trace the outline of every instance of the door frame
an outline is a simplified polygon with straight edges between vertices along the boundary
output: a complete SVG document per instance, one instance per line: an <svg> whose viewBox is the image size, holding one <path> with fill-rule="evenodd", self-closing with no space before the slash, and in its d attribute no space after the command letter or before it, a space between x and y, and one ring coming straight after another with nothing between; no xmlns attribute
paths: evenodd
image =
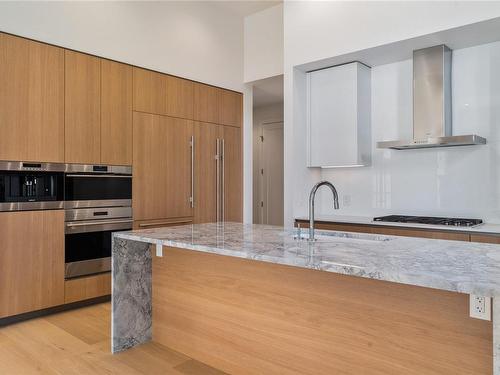
<svg viewBox="0 0 500 375"><path fill-rule="evenodd" d="M265 209L268 206L266 200L265 187L265 176L260 172L264 167L263 159L264 151L264 145L262 141L258 143L258 180L259 178L258 187L258 191L254 193L254 198L259 206L258 212L259 216L259 223L262 224L268 224L264 223L265 213ZM264 120L258 124L257 133L258 137L263 137L264 127L284 128L284 119L271 119L269 120ZM258 193L257 197L255 197L255 193Z"/></svg>

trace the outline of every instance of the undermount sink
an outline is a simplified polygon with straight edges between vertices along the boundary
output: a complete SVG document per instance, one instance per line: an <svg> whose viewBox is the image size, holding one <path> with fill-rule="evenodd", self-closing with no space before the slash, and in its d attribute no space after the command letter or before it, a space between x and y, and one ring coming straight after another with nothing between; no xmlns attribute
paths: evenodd
<svg viewBox="0 0 500 375"><path fill-rule="evenodd" d="M336 242L341 241L371 241L382 242L389 241L392 239L387 237L383 236L368 234L361 234L349 232L325 231L316 231L315 237L315 241L319 241L323 242L334 241ZM296 240L302 240L307 241L309 237L308 229L303 229L300 234L297 233L292 236Z"/></svg>

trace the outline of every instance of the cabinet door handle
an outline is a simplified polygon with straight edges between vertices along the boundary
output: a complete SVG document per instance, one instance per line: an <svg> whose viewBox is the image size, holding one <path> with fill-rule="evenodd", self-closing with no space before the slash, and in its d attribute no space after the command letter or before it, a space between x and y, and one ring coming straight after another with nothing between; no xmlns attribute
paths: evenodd
<svg viewBox="0 0 500 375"><path fill-rule="evenodd" d="M220 140L218 137L216 140L216 157L215 155L216 163L216 221L220 223Z"/></svg>
<svg viewBox="0 0 500 375"><path fill-rule="evenodd" d="M65 223L66 227L70 227L91 226L112 224L132 223L134 221L130 220L110 220L108 221L93 221L77 222L75 223L71 222Z"/></svg>
<svg viewBox="0 0 500 375"><path fill-rule="evenodd" d="M225 139L221 139L221 150L222 168L222 172L221 191L222 189L221 198L221 212L222 222L226 221L225 220Z"/></svg>
<svg viewBox="0 0 500 375"><path fill-rule="evenodd" d="M139 227L147 227L161 225L180 224L188 224L193 222L190 220L181 220L179 221L169 221L163 222L145 223L141 223L140 222Z"/></svg>
<svg viewBox="0 0 500 375"><path fill-rule="evenodd" d="M194 162L195 164L194 155L194 149L195 145L194 140L194 136L191 136L190 146L191 148L191 196L190 198L191 208L194 208Z"/></svg>

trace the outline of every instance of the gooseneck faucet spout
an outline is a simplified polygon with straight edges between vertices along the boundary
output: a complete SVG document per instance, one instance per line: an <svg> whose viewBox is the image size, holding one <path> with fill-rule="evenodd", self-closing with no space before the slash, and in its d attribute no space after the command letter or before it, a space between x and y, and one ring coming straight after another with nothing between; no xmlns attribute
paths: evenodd
<svg viewBox="0 0 500 375"><path fill-rule="evenodd" d="M321 181L314 185L310 193L309 200L309 241L314 241L315 237L314 230L315 232L314 223L315 220L314 215L314 205L316 193L318 189L322 186L328 186L331 190L333 194L334 202L334 209L339 209L338 193L336 189L333 184L327 181Z"/></svg>

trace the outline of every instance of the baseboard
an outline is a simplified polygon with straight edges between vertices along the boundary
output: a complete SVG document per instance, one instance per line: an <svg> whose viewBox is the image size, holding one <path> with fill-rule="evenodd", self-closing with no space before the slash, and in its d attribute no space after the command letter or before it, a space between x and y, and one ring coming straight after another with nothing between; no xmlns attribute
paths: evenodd
<svg viewBox="0 0 500 375"><path fill-rule="evenodd" d="M57 306L35 311L16 315L3 318L0 319L0 327L16 323L35 318L46 316L52 314L83 307L99 303L107 302L111 300L111 296L107 295L90 299Z"/></svg>

